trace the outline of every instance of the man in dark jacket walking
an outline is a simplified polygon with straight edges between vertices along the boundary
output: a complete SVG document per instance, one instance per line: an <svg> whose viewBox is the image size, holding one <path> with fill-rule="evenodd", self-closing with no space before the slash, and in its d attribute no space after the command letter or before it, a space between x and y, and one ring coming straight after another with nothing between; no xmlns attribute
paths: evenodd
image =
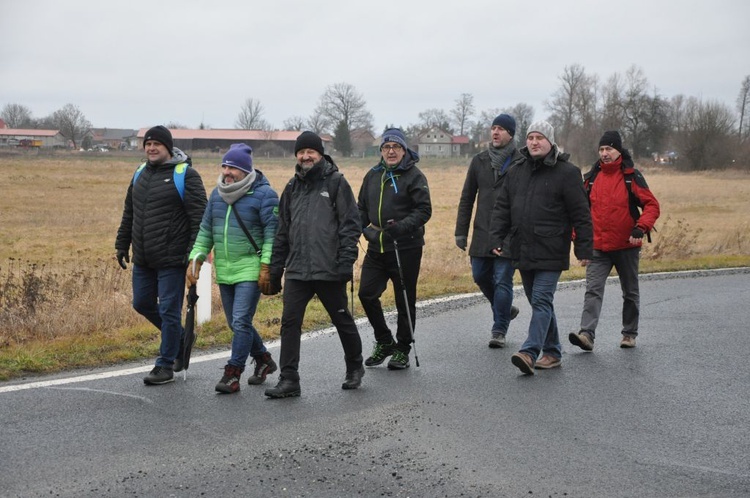
<svg viewBox="0 0 750 498"><path fill-rule="evenodd" d="M336 328L344 350L346 375L341 389L358 389L364 374L361 339L356 325L347 305L346 285L353 277L353 266L357 256L357 244L361 233L357 208L352 189L331 158L325 154L321 138L313 132L305 131L296 139L295 152L297 163L294 176L282 193L279 206L279 225L274 241L268 283L260 282L263 294L275 294L280 291L282 275L285 275L281 329L280 374L277 386L265 390L265 395L275 399L301 395L299 367L302 324L306 307L314 295L318 296Z"/></svg>
<svg viewBox="0 0 750 498"><path fill-rule="evenodd" d="M571 237L575 229L574 250L576 257L584 263L591 259L593 250L591 217L580 171L576 166L567 161L568 154L560 154L554 140L554 129L549 123L543 121L531 124L527 133L526 146L519 151L523 157L509 172L493 210L491 239L495 256L500 256L505 245L506 236L510 235L510 252L514 264L520 271L525 293L533 310L527 339L518 352L511 356L512 363L525 374L534 374L534 368L546 369L559 367L561 363L561 346L553 303L555 290L562 271L569 268Z"/></svg>
<svg viewBox="0 0 750 498"><path fill-rule="evenodd" d="M115 244L116 256L121 267L125 270L130 260L129 251L132 245L133 270L132 274L133 308L161 331L160 353L152 370L144 379L146 385L158 385L173 381L173 372L181 370L180 345L184 332L181 322L185 283L185 273L189 253L198 232L207 201L206 194L200 175L190 165L190 158L173 145L172 133L164 126L155 126L145 134L143 143L147 161L137 171L127 190L122 218Z"/></svg>
<svg viewBox="0 0 750 498"><path fill-rule="evenodd" d="M638 278L640 254L643 236L651 231L660 213L659 204L640 172L635 169L629 151L622 146L622 140L618 131L606 131L600 140L598 153L600 158L584 178L584 184L589 194L594 234L594 255L586 268L586 291L579 333L569 333L569 341L585 351L593 351L595 332L598 323L607 279L614 265L619 277L623 299L621 348L635 347L640 315ZM630 187L626 187L626 175L631 176ZM643 207L641 214L637 206Z"/></svg>
<svg viewBox="0 0 750 498"><path fill-rule="evenodd" d="M381 161L366 174L358 194L358 208L364 235L368 242L368 248L362 267L360 282L359 298L374 332L376 343L371 355L364 363L368 366L380 365L390 355L388 368L399 370L409 368L409 354L413 340L411 328L416 324L416 311L417 285L424 243L424 226L431 217L431 202L427 179L415 164L420 160L417 153L408 148L403 132L397 128L384 131L381 143ZM390 280L393 284L396 304L398 312L396 342L385 320L380 298ZM408 303L404 301L404 297L395 250L399 251L400 260Z"/></svg>
<svg viewBox="0 0 750 498"><path fill-rule="evenodd" d="M516 124L515 119L507 114L500 114L493 121L491 128L491 144L487 149L474 156L469 167L459 202L455 232L455 242L459 249L466 250L473 208L476 199L476 214L474 218L472 237L469 252L473 279L491 305L493 316L493 323L489 348L503 348L510 321L518 314L518 308L512 306L513 294L513 268L508 246L500 257L495 257L491 252L493 248L490 243L490 220L495 202L510 165L519 158L514 139Z"/></svg>

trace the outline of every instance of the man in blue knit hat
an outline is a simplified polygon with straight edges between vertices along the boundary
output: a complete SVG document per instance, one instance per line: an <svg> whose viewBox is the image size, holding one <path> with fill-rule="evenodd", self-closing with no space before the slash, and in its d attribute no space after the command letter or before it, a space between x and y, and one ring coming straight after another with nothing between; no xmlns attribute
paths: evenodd
<svg viewBox="0 0 750 498"><path fill-rule="evenodd" d="M455 232L455 241L458 248L465 251L467 247L469 227L471 223L473 207L476 202L476 210L469 253L473 279L489 302L492 308L493 322L489 344L489 348L504 348L506 343L505 339L510 322L520 311L512 305L513 297L513 279L514 269L510 257L509 246L505 244L506 249L499 257L492 254L493 247L489 240L491 215L493 208L505 177L513 162L520 158L514 139L516 127L515 119L507 114L500 114L493 121L491 127L491 141L487 149L474 156L469 167L459 202Z"/></svg>
<svg viewBox="0 0 750 498"><path fill-rule="evenodd" d="M365 362L366 367L379 365L392 355L387 367L392 370L402 370L409 367L409 355L413 341L412 329L416 322L417 283L424 244L424 226L431 217L431 202L427 179L415 164L419 161L419 155L408 147L405 136L400 129L387 129L381 138L381 161L367 173L359 190L358 205L364 235L368 242L368 247L362 267L360 282L359 298L374 332L376 342L372 354ZM396 341L386 323L380 300L389 280L393 283L398 315ZM408 302L405 302L395 250L398 250Z"/></svg>

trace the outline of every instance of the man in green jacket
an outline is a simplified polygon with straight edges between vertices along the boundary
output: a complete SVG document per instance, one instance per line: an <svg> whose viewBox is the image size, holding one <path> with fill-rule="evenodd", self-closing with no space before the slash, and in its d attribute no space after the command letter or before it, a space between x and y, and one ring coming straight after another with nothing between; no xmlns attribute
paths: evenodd
<svg viewBox="0 0 750 498"><path fill-rule="evenodd" d="M248 385L261 384L277 367L252 322L260 296L259 280L268 280L268 265L270 261L274 238L278 225L278 197L261 171L253 168L251 146L241 143L232 145L223 158L218 184L211 194L190 259L187 276L190 285L195 285L199 276L200 267L210 251L214 249L214 263L226 319L233 333L231 356L215 389L221 393L233 393L240 390L240 377L244 370L248 356L252 356L255 366L254 374L248 378Z"/></svg>

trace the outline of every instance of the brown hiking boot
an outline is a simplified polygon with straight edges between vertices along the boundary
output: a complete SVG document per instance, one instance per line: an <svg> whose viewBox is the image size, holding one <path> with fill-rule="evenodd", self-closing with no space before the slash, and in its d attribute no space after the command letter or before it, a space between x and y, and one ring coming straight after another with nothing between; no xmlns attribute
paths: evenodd
<svg viewBox="0 0 750 498"><path fill-rule="evenodd" d="M268 375L276 371L277 367L269 352L266 352L261 355L252 357L255 364L255 369L253 375L248 378L248 385L258 385L263 383Z"/></svg>
<svg viewBox="0 0 750 498"><path fill-rule="evenodd" d="M561 359L555 357L551 355L544 355L535 363L534 367L537 369L550 369L562 366L561 365Z"/></svg>
<svg viewBox="0 0 750 498"><path fill-rule="evenodd" d="M636 345L636 337L631 335L623 335L620 343L620 347L623 348L634 348Z"/></svg>
<svg viewBox="0 0 750 498"><path fill-rule="evenodd" d="M238 392L240 389L240 379L242 372L241 368L227 364L224 368L224 374L220 380L215 386L215 390L220 393L228 394Z"/></svg>
<svg viewBox="0 0 750 498"><path fill-rule="evenodd" d="M512 364L518 368L523 374L530 375L534 375L534 362L530 355L521 352L517 352L511 356L511 360Z"/></svg>
<svg viewBox="0 0 750 498"><path fill-rule="evenodd" d="M582 350L587 351L592 351L594 347L594 342L590 335L586 332L582 332L576 333L573 332L569 334L569 339L570 343L581 348Z"/></svg>

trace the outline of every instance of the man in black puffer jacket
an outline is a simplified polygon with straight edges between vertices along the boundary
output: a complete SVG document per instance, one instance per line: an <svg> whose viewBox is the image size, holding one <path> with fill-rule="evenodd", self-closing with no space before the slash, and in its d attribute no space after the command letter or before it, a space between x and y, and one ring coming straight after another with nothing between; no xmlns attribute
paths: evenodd
<svg viewBox="0 0 750 498"><path fill-rule="evenodd" d="M300 348L302 323L307 304L317 294L336 328L345 353L346 375L341 389L358 389L364 374L361 340L353 317L347 308L346 284L353 279L353 265L357 258L357 244L361 233L357 208L352 189L331 158L325 154L321 138L313 132L306 131L299 135L295 143L296 168L294 176L282 193L279 205L279 225L274 240L268 284L260 286L263 294L275 294L280 291L282 275L285 277L281 326L280 377L276 386L265 391L265 395L272 398L298 397L301 393L299 372Z"/></svg>
<svg viewBox="0 0 750 498"><path fill-rule="evenodd" d="M172 382L175 369L180 370L180 343L184 332L181 322L186 267L190 250L196 238L207 202L206 192L199 173L189 166L190 158L174 146L171 132L163 126L155 126L144 135L144 148L148 161L137 170L127 190L122 218L115 244L117 260L124 270L130 261L129 252L132 244L133 276L133 307L161 331L160 354L153 369L143 380L148 386Z"/></svg>
<svg viewBox="0 0 750 498"><path fill-rule="evenodd" d="M424 226L431 217L431 200L427 180L416 164L419 160L418 154L408 148L403 132L397 128L384 131L381 142L381 161L366 174L359 192L358 205L364 235L369 244L361 270L359 298L374 332L376 342L372 355L364 362L368 366L380 365L388 356L393 356L388 364L388 369L401 370L409 367L409 355L413 339L409 323L410 318L414 327L416 322L417 279L419 275L425 231ZM386 323L380 300L389 280L393 283L398 315L396 341ZM397 241L408 304L404 300L393 239Z"/></svg>
<svg viewBox="0 0 750 498"><path fill-rule="evenodd" d="M500 257L506 236L510 235L510 250L513 263L520 271L525 293L532 308L532 315L527 338L520 351L511 356L512 363L525 374L532 375L535 368L546 369L560 367L562 351L553 303L556 286L562 271L569 268L571 237L575 229L574 253L578 259L587 263L593 256L593 234L591 217L580 170L568 160L568 154L560 153L554 141L554 129L549 123L542 121L531 125L527 133L526 146L520 150L523 159L511 166L493 210L491 240L494 254Z"/></svg>

